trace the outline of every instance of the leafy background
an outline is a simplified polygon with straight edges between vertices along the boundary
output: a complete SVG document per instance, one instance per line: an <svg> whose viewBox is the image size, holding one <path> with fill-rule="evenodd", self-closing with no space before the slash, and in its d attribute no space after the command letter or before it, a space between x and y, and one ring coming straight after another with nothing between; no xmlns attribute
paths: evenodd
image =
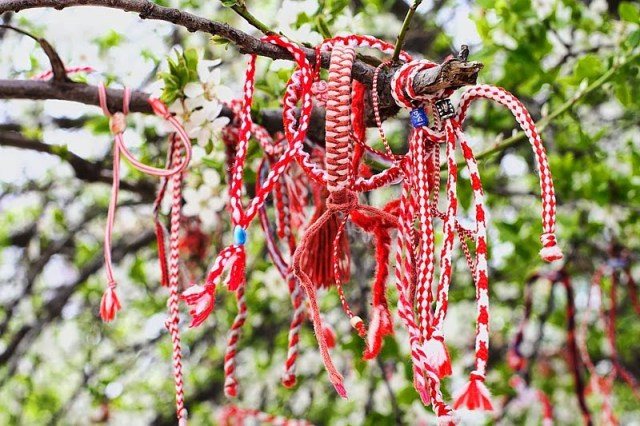
<svg viewBox="0 0 640 426"><path fill-rule="evenodd" d="M101 265L102 235L109 193L108 184L83 182L74 175L68 163L71 152L106 168L110 167L110 144L107 123L96 108L59 102L3 101L0 105L0 144L10 130L20 130L25 136L54 146L55 156L0 146L0 259L0 424L85 424L99 421L107 409L112 424L172 424L174 408L170 364L170 341L164 328L166 289L159 288L155 246L150 219L154 183L125 165L125 178L135 190L123 191L115 236L122 255L117 271L126 307L114 324L103 325L96 314L105 280ZM479 80L514 92L542 123L558 198L559 241L569 258L565 266L573 278L579 315L585 308L589 280L595 268L608 260L607 247L614 241L626 246L637 263L640 246L640 86L638 53L640 9L636 2L559 0L433 1L421 4L405 43L409 51L440 61L463 43L471 46L471 58L486 64ZM237 405L329 425L362 424L431 424L435 418L419 402L412 385L404 333L386 341L379 362L361 362L362 342L353 334L339 308L335 291L327 292L322 307L340 340L334 355L347 374L346 382L351 398L345 402L334 395L321 364L310 325L303 326L298 385L289 391L279 384L291 310L286 287L267 260L258 226L250 230L248 293L249 317L241 343L239 376L241 392ZM68 65L92 64L110 81L161 92L167 101L183 100L185 84L198 81L197 62L221 58L219 84L238 95L245 58L223 41L117 11L91 8L33 10L2 18L49 39ZM511 137L514 123L508 112L485 103L474 108L467 130L478 153L506 140L513 142L483 158L480 167L489 201L492 290L492 357L487 382L497 401L513 395L504 353L522 315L522 284L532 272L551 269L539 260L539 198L532 153L525 140ZM263 23L300 41L315 43L328 33L357 32L394 41L408 6L401 0L248 1L247 6ZM236 309L232 298L222 290L214 318L197 330L183 329L187 404L193 424L215 424L217 410L226 403L222 393L222 361L226 334ZM578 410L565 355L565 297L559 288L534 369L533 384L552 395L558 424L579 424ZM473 334L473 290L463 263L458 264L445 328L454 358L454 375L445 385L446 393L463 385ZM0 72L3 78L26 78L47 69L47 60L31 40L3 31L0 42ZM224 147L215 137L203 145L186 185L194 191L207 188L195 202L224 198L222 183L213 185L215 174L224 181ZM640 324L624 294L619 299L618 347L623 364L640 376ZM132 117L127 138L144 160L161 164L165 147L160 123L152 117ZM277 107L291 66L288 62L260 59L256 108ZM256 31L229 9L235 2L161 0L156 3L177 7L250 31ZM373 268L364 235L351 231L359 261L347 291L355 302L363 302ZM228 216L219 203L202 211L209 217L205 231L212 236L208 260L228 239ZM623 424L638 424L640 405L626 386L615 384L615 410ZM540 407L507 411L500 421L504 424L540 424ZM592 356L605 371L607 354L602 332L595 326L588 337ZM394 148L402 151L406 121L403 117L386 123ZM542 312L549 288L540 282L535 286L534 311ZM462 417L467 424L492 423L492 416L469 414ZM463 174L460 190L463 208L468 209L470 197ZM602 401L594 394L587 400L596 414ZM535 339L535 319L527 330L528 339ZM384 192L371 197L377 203L391 195Z"/></svg>

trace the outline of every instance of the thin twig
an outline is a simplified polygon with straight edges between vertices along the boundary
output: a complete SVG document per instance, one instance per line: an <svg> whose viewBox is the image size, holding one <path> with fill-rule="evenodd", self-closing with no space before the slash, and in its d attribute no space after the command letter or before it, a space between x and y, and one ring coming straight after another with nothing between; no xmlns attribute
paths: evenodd
<svg viewBox="0 0 640 426"><path fill-rule="evenodd" d="M263 23L250 12L246 6L246 3L242 0L241 2L237 3L230 7L234 11L239 15L246 21L251 25L266 35L270 35L275 34L267 25Z"/></svg>
<svg viewBox="0 0 640 426"><path fill-rule="evenodd" d="M50 63L54 81L63 82L69 82L64 64L57 52L49 42L45 38L38 37L33 34L19 28L6 24L1 24L0 28L4 28L9 29L31 38L38 43L45 53L48 58Z"/></svg>
<svg viewBox="0 0 640 426"><path fill-rule="evenodd" d="M395 64L398 62L406 34L410 26L411 21L417 9L422 2L422 0L414 0L412 5L407 12L405 17L400 31L397 38L392 58L392 62Z"/></svg>
<svg viewBox="0 0 640 426"><path fill-rule="evenodd" d="M568 111L587 96L602 86L607 82L616 74L618 70L629 64L634 63L640 58L640 51L630 55L622 61L615 64L607 71L583 90L579 91L570 99L566 101L550 114L544 117L535 124L540 133L545 130L556 118ZM475 158L478 160L489 157L496 153L506 150L508 148L516 145L525 139L525 135L522 130L514 135L496 144L492 147L478 154ZM459 169L467 166L464 161L458 164Z"/></svg>

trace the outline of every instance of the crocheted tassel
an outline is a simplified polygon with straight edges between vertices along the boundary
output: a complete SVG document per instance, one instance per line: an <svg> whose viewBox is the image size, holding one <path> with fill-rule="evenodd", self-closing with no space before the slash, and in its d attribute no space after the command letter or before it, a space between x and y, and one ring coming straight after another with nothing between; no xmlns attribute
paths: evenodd
<svg viewBox="0 0 640 426"><path fill-rule="evenodd" d="M471 373L469 381L462 389L455 400L454 408L457 409L461 407L471 410L479 410L492 411L493 407L490 393L487 387L485 386L483 377L473 373Z"/></svg>
<svg viewBox="0 0 640 426"><path fill-rule="evenodd" d="M182 293L181 297L190 307L189 313L193 317L189 327L196 327L203 323L213 310L215 303L215 286L208 284L204 286L193 285Z"/></svg>
<svg viewBox="0 0 640 426"><path fill-rule="evenodd" d="M164 288L169 286L169 278L167 258L166 247L166 241L165 230L162 224L158 221L156 221L155 226L155 230L158 249L158 255L160 267L161 275L161 284Z"/></svg>
<svg viewBox="0 0 640 426"><path fill-rule="evenodd" d="M437 373L440 378L448 376L452 373L450 357L444 340L441 336L433 336L424 342L422 347L425 354L427 362L432 369Z"/></svg>
<svg viewBox="0 0 640 426"><path fill-rule="evenodd" d="M116 313L121 309L121 305L119 299L115 290L115 284L111 284L105 291L102 297L100 308L100 316L104 322L109 322L114 320Z"/></svg>
<svg viewBox="0 0 640 426"><path fill-rule="evenodd" d="M563 255L560 249L557 245L555 234L551 233L546 233L541 235L541 240L543 247L540 251L540 254L543 260L550 262L562 259Z"/></svg>

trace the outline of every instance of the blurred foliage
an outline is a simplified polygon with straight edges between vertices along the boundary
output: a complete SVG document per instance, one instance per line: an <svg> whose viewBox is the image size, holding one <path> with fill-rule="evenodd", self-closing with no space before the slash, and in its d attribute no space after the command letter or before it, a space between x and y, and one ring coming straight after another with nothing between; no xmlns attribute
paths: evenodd
<svg viewBox="0 0 640 426"><path fill-rule="evenodd" d="M97 315L104 279L100 269L108 187L49 174L35 182L2 183L3 210L0 219L2 282L0 318L0 424L85 424L100 421L101 407L108 407L112 424L173 424L173 385L170 372L170 341L164 328L167 290L159 287L155 243L146 244L120 261L119 275L126 306L114 324L102 325ZM543 133L556 186L559 237L575 287L578 312L584 309L589 280L596 266L608 261L608 246L617 241L631 252L634 276L640 276L640 178L640 15L638 3L570 0L479 0L469 7L465 1L424 1L405 40L412 53L440 61L463 43L471 44L471 59L485 63L480 81L505 88L520 98L538 121L573 100L569 110L553 118ZM340 338L334 356L345 371L350 400L341 400L334 394L319 359L311 326L306 322L302 331L298 384L291 391L279 385L291 309L286 287L268 261L258 225L250 233L247 303L250 313L240 345L240 406L328 425L434 424L431 410L421 406L411 384L411 368L403 332L386 342L378 363L361 361L363 343L350 329L333 288L322 300L323 311ZM512 374L506 363L506 350L522 316L523 281L535 271L552 269L539 261L539 192L532 152L525 140L479 161L490 208L490 234L492 289L492 353L487 382L497 402L514 394L507 382ZM246 60L232 47L183 30L164 36L165 52L137 51L136 40L104 27L102 36L85 42L103 58L111 49L127 47L141 58L157 58L168 64L156 74L164 84L163 100L169 103L184 96L184 85L197 80L198 49L205 49L205 58L222 58L223 78L239 89ZM195 331L183 327L187 404L193 425L215 424L214 411L226 402L222 394L224 341L236 310L233 297L221 290L214 318ZM401 0L321 0L295 16L282 32L301 36L301 27L322 35L357 31L394 41L407 7ZM532 376L532 383L552 396L557 424L578 425L577 405L565 353L566 296L558 289ZM445 397L462 385L472 344L474 292L464 262L459 262L451 292L451 305L445 328L455 362L454 377L445 381ZM477 153L510 136L515 124L508 111L484 103L473 108L467 129ZM632 310L626 287L619 297L618 347L622 362L640 377L640 322ZM254 109L277 108L291 70L290 64L259 58ZM116 228L117 240L125 243L149 230L151 197L125 193ZM374 267L366 236L351 229L356 277L346 288L351 303L367 310L366 289ZM218 2L163 0L154 3L179 7L247 30L245 22ZM622 383L615 385L614 409L624 425L640 419L640 403ZM248 9L275 29L293 2L246 0ZM540 424L540 409L507 411L501 424ZM394 150L402 152L407 126L403 117L385 124ZM603 332L594 326L588 341L594 361L607 360ZM213 235L209 258L215 255L229 233L227 212L223 212ZM101 116L88 114L83 128L107 141L108 122ZM42 110L34 109L23 116L24 131L39 136ZM225 171L220 147L209 149L200 167ZM139 148L146 161L162 162L164 149L156 143ZM534 293L534 319L543 311L550 290L541 285ZM458 189L466 215L471 196L464 172ZM47 27L18 15L16 21L46 37ZM155 123L136 122L137 132L155 137ZM491 416L464 417L468 424L493 423ZM127 168L125 179L143 181L143 176ZM602 402L594 395L588 401L596 415ZM625 61L608 80L599 82L607 71ZM252 145L249 164L259 157L259 150ZM62 262L64 269L46 268L50 261ZM534 320L527 337L534 340L537 324ZM390 192L371 196L378 205ZM24 231L29 237L25 245L16 243ZM583 96L586 87L596 82L598 88ZM43 65L33 57L33 72ZM478 40L467 27L475 24ZM225 7L241 2L223 1Z"/></svg>

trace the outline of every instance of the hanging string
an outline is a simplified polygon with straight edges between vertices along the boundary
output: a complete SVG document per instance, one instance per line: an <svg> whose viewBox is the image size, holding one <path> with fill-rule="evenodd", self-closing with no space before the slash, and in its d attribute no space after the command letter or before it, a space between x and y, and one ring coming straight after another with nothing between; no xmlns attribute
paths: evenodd
<svg viewBox="0 0 640 426"><path fill-rule="evenodd" d="M232 168L229 192L232 224L234 228L234 243L220 252L206 278L204 286L195 285L185 291L182 296L186 303L191 306L192 327L202 324L213 310L217 283L224 270L229 266L230 270L227 288L236 293L238 312L232 326L228 339L225 357L225 392L227 396L237 396L237 381L235 377L235 362L241 330L247 315L245 299L245 268L246 262L245 245L247 237L246 230L251 222L298 151L302 149L309 123L312 105L311 98L311 86L313 79L311 68L303 50L283 37L274 35L261 38L262 40L285 48L293 55L299 71L299 79L291 80L290 84L297 86L302 97L302 109L299 119L299 129L291 134L290 145L273 165L264 182L245 211L241 201L243 186L244 169L248 148L248 144L253 125L250 113L254 90L256 55L251 55L245 75L244 94L239 116L240 127L237 136L237 142L235 148L235 160Z"/></svg>
<svg viewBox="0 0 640 426"><path fill-rule="evenodd" d="M191 148L190 141L186 133L178 121L170 115L166 107L158 99L150 99L150 103L155 113L170 123L174 128L179 136L185 152L185 158L181 163L169 169L156 168L143 164L132 155L125 146L123 134L126 128L126 115L129 111L130 89L124 88L122 111L111 114L107 107L106 88L100 83L98 91L99 102L105 116L110 118L109 124L111 132L114 136L113 161L113 181L105 231L104 255L108 286L101 301L100 314L104 322L108 322L114 320L116 314L122 307L116 292L117 285L114 276L111 254L112 235L119 191L120 171L120 155L124 156L134 168L142 172L153 176L166 177L182 172L189 163L191 156Z"/></svg>
<svg viewBox="0 0 640 426"><path fill-rule="evenodd" d="M219 423L223 426L241 426L255 423L265 425L263 424L282 426L312 426L312 424L305 420L290 419L280 416L272 415L258 410L248 409L244 409L234 405L226 405L221 411L218 416Z"/></svg>
<svg viewBox="0 0 640 426"><path fill-rule="evenodd" d="M191 147L189 138L180 123L171 116L165 106L158 99L150 99L149 101L155 113L171 123L177 134L171 136L171 145L166 169L156 168L141 163L129 152L124 144L123 134L126 128L126 115L129 111L130 91L127 87L124 91L122 111L112 115L108 109L105 85L100 84L98 91L99 102L104 114L110 118L110 130L114 136L113 173L113 184L108 213L105 234L105 265L108 281L108 288L102 298L100 312L102 319L107 322L113 320L121 305L117 294L111 258L111 245L115 214L119 190L120 170L120 155L124 156L132 166L144 173L164 178L154 206L154 214L159 246L159 254L163 286L168 284L170 291L169 304L169 316L166 326L171 335L172 345L173 371L176 395L176 412L179 424L186 426L187 413L184 404L181 343L179 329L179 239L182 175L191 158ZM164 230L158 219L159 206L166 189L166 184L170 176L172 185L172 198L169 261L167 266L165 247Z"/></svg>

